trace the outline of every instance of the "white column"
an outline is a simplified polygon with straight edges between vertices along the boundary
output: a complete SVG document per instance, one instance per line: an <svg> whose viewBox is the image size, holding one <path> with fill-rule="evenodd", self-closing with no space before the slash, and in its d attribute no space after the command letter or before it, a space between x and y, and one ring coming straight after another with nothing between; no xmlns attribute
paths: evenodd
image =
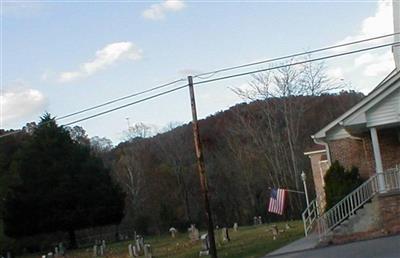
<svg viewBox="0 0 400 258"><path fill-rule="evenodd" d="M371 137L374 155L376 172L378 175L378 183L380 193L385 191L385 186L383 172L383 168L381 155L378 137L376 127L371 127L370 130Z"/></svg>

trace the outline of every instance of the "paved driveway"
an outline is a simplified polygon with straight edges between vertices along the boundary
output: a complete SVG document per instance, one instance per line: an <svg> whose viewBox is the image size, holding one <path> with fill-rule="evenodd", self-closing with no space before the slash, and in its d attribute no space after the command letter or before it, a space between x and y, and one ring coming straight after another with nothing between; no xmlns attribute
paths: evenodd
<svg viewBox="0 0 400 258"><path fill-rule="evenodd" d="M289 253L277 255L268 256L268 258L274 257L301 258L400 258L400 235L395 236L386 237L370 240L355 242L347 244L341 245L331 246L323 248L302 251Z"/></svg>

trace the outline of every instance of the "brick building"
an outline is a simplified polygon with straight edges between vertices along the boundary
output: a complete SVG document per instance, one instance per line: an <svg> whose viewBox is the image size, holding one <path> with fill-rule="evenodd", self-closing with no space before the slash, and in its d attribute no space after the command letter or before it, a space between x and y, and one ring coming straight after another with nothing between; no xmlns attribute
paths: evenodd
<svg viewBox="0 0 400 258"><path fill-rule="evenodd" d="M400 165L400 72L395 70L363 100L341 116L329 124L312 136L315 142L321 146L317 151L306 152L305 154L309 156L311 161L317 197L321 204L324 202L323 189L324 184L323 177L330 164L337 159L344 166L348 168L354 166L358 168L361 175L365 180L377 173L380 173Z"/></svg>
<svg viewBox="0 0 400 258"><path fill-rule="evenodd" d="M320 147L304 153L310 158L315 186L316 200L319 205L320 227L326 227L333 232L333 241L341 242L391 233L400 233L400 83L400 46L398 45L392 48L396 67L370 94L349 110L316 133L311 137ZM361 176L367 181L362 187L343 199L341 203L329 211L325 211L324 176L331 163L338 160L346 168L358 167ZM395 31L400 32L400 2L393 1L394 24ZM347 220L346 230L336 230ZM364 207L364 215L355 216L356 212ZM400 35L395 36L397 42L400 42Z"/></svg>

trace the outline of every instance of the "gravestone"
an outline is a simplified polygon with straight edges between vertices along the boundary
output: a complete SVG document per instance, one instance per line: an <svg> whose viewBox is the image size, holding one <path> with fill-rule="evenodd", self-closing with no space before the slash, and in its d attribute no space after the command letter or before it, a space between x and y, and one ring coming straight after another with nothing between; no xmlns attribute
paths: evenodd
<svg viewBox="0 0 400 258"><path fill-rule="evenodd" d="M273 224L272 229L273 240L277 240L276 239L279 233L278 228L275 224L274 226Z"/></svg>
<svg viewBox="0 0 400 258"><path fill-rule="evenodd" d="M104 240L103 239L101 244L104 250L106 249L106 241Z"/></svg>
<svg viewBox="0 0 400 258"><path fill-rule="evenodd" d="M195 226L193 223L189 229L188 228L189 236L189 240L190 238L191 242L195 242L198 241L200 236L199 235L199 231Z"/></svg>
<svg viewBox="0 0 400 258"><path fill-rule="evenodd" d="M174 227L171 227L169 230L170 233L172 238L175 238L177 231Z"/></svg>
<svg viewBox="0 0 400 258"><path fill-rule="evenodd" d="M55 248L54 246L54 253L55 257L58 257L59 255L59 249L57 245Z"/></svg>
<svg viewBox="0 0 400 258"><path fill-rule="evenodd" d="M104 256L105 250L103 245L100 245L99 250L99 254L100 256Z"/></svg>
<svg viewBox="0 0 400 258"><path fill-rule="evenodd" d="M288 230L292 228L287 222L285 225L285 229Z"/></svg>
<svg viewBox="0 0 400 258"><path fill-rule="evenodd" d="M63 256L64 256L66 251L64 246L62 242L61 241L58 245L58 250L60 255Z"/></svg>
<svg viewBox="0 0 400 258"><path fill-rule="evenodd" d="M95 244L93 247L93 257L97 257L98 255L98 246Z"/></svg>
<svg viewBox="0 0 400 258"><path fill-rule="evenodd" d="M260 215L258 218L258 225L262 225L263 223L262 222L262 218Z"/></svg>
<svg viewBox="0 0 400 258"><path fill-rule="evenodd" d="M228 242L230 241L228 229L229 228L223 227L221 231L221 234L222 242Z"/></svg>
<svg viewBox="0 0 400 258"><path fill-rule="evenodd" d="M208 234L203 234L203 236L202 234L200 238L201 240L201 244L202 248L200 252L199 251L199 256L208 255L209 255L209 252L210 246Z"/></svg>
<svg viewBox="0 0 400 258"><path fill-rule="evenodd" d="M150 244L145 244L144 247L144 254L145 258L150 258L154 257L152 255L152 249Z"/></svg>
<svg viewBox="0 0 400 258"><path fill-rule="evenodd" d="M129 244L128 246L129 256L132 257L138 257L139 255L137 251L136 246L133 244Z"/></svg>
<svg viewBox="0 0 400 258"><path fill-rule="evenodd" d="M237 232L238 230L238 224L236 221L233 226L234 231Z"/></svg>
<svg viewBox="0 0 400 258"><path fill-rule="evenodd" d="M138 253L139 254L143 253L144 249L144 238L142 236L138 235L137 234L137 238L135 243L136 245L136 249Z"/></svg>
<svg viewBox="0 0 400 258"><path fill-rule="evenodd" d="M46 256L46 258L54 258L54 256L52 252L49 252Z"/></svg>
<svg viewBox="0 0 400 258"><path fill-rule="evenodd" d="M258 225L258 219L255 215L253 218L253 225Z"/></svg>

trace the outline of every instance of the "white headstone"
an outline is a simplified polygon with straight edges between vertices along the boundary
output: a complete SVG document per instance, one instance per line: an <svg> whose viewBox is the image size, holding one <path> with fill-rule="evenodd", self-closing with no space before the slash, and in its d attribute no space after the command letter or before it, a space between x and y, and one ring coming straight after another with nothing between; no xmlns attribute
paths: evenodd
<svg viewBox="0 0 400 258"><path fill-rule="evenodd" d="M201 240L202 248L199 254L199 256L205 255L209 255L209 250L210 246L208 234L203 234L203 236L202 234L200 238Z"/></svg>
<svg viewBox="0 0 400 258"><path fill-rule="evenodd" d="M152 249L150 244L145 244L144 247L144 254L146 258L150 258L154 257L152 255Z"/></svg>
<svg viewBox="0 0 400 258"><path fill-rule="evenodd" d="M236 221L233 226L234 231L237 232L238 230L238 224Z"/></svg>
<svg viewBox="0 0 400 258"><path fill-rule="evenodd" d="M177 231L174 227L171 227L169 230L170 233L172 238L175 238Z"/></svg>
<svg viewBox="0 0 400 258"><path fill-rule="evenodd" d="M221 234L222 242L229 242L230 240L228 230L225 226L223 229L222 227Z"/></svg>

